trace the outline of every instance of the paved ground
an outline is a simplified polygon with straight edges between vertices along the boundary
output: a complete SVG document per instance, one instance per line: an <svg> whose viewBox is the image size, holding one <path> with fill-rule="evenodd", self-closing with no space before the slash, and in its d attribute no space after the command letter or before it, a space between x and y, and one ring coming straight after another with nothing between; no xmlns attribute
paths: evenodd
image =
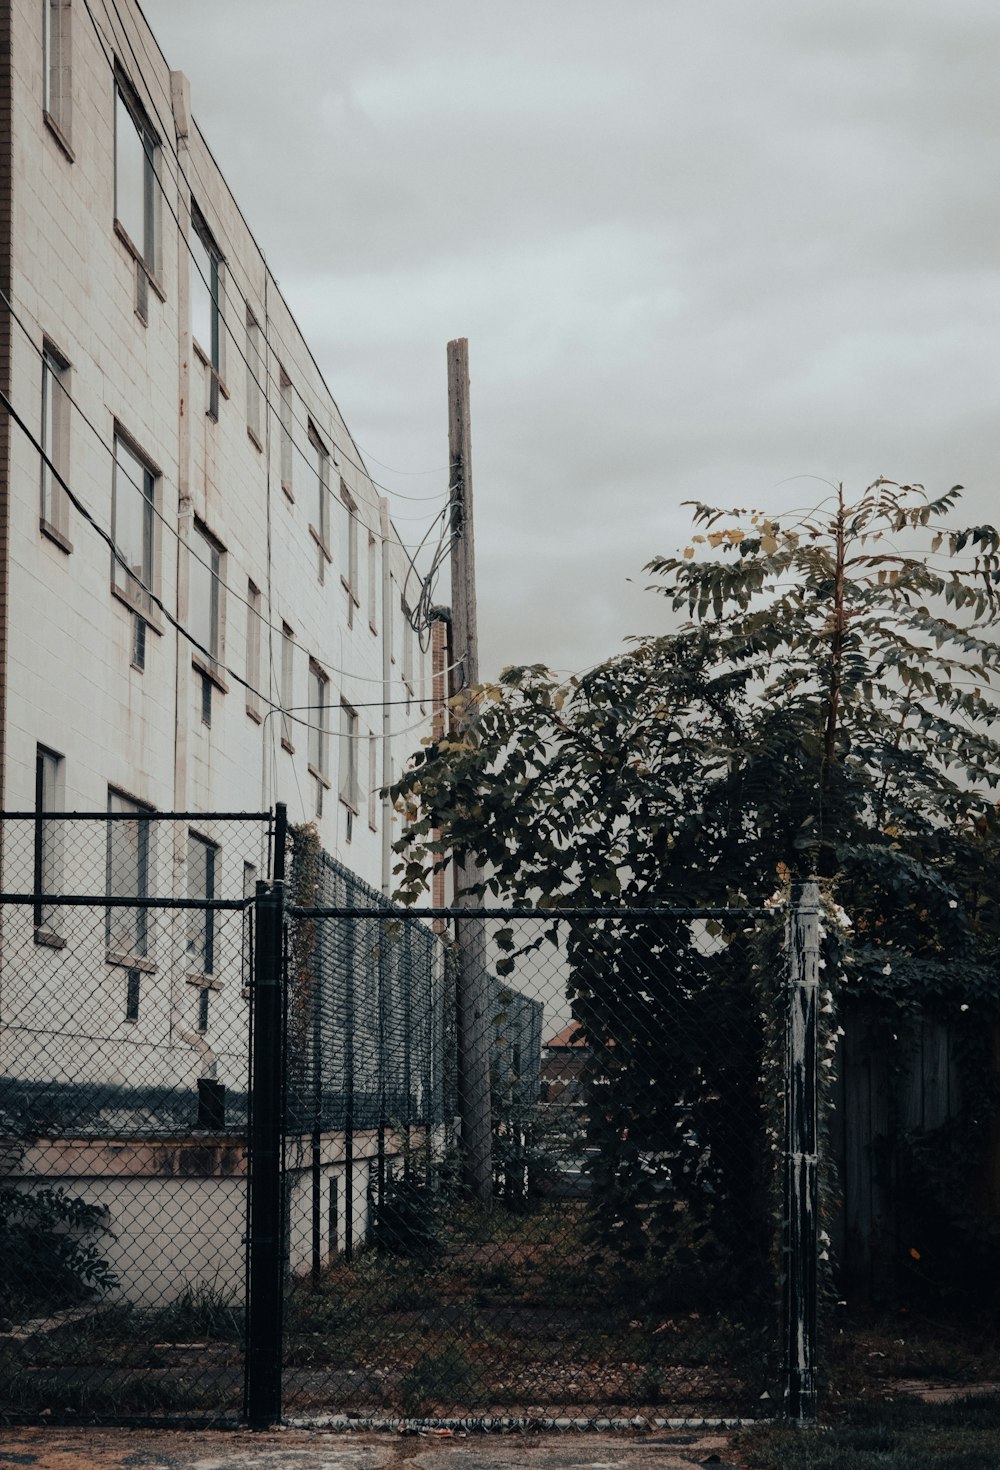
<svg viewBox="0 0 1000 1470"><path fill-rule="evenodd" d="M0 1428L0 1470L23 1466L31 1470L409 1470L686 1470L699 1465L731 1470L726 1456L727 1436L709 1432L655 1433L635 1438L622 1435L556 1433L458 1436L339 1433L292 1430L263 1433L205 1431Z"/></svg>

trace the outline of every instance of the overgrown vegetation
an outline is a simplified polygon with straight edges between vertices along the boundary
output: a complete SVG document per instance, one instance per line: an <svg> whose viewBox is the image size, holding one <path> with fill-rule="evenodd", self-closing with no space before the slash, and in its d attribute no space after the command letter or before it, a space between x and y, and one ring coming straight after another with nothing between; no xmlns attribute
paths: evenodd
<svg viewBox="0 0 1000 1470"><path fill-rule="evenodd" d="M904 1400L874 1405L858 1405L835 1427L804 1431L800 1429L770 1427L743 1431L734 1438L733 1452L748 1470L994 1470L1000 1462L1000 1397L969 1397L950 1403L931 1405Z"/></svg>
<svg viewBox="0 0 1000 1470"><path fill-rule="evenodd" d="M118 1281L95 1238L107 1230L103 1209L76 1197L60 1186L20 1189L0 1185L0 1258L4 1263L0 1281L0 1316L23 1317L75 1305L115 1286Z"/></svg>
<svg viewBox="0 0 1000 1470"><path fill-rule="evenodd" d="M723 920L711 950L692 933L647 923L636 936L650 960L640 977L624 961L625 940L613 907L759 906L788 881L817 874L851 922L826 981L839 995L843 1028L882 1023L904 1071L909 1040L922 1016L941 1021L961 1062L964 1089L945 1130L912 1130L898 1156L884 1160L885 1179L901 1168L900 1249L888 1262L899 1287L953 1289L970 1261L982 1289L1000 1285L1000 1251L984 1168L1000 1094L991 1038L1000 1020L1000 911L993 900L1000 818L991 790L1000 778L995 681L1000 668L1000 535L990 526L955 526L960 486L932 500L920 488L879 479L853 502L839 487L815 510L783 516L695 505L695 536L680 556L654 558L648 568L673 612L688 619L675 633L636 640L631 650L566 681L538 665L514 668L465 697L478 707L461 736L430 743L394 790L409 824L399 845L401 894L411 899L454 852L475 854L486 876L477 891L521 907L599 906L610 911L598 938L568 949L570 996L592 1051L590 1110L602 1248L627 1254L673 1247L677 1202L713 1215L691 1247L702 1265L726 1259L730 1282L753 1267L771 1225L772 1200L756 1180L757 1213L732 1241L719 1183L704 1188L704 1160L722 1171L720 1145L694 1113L699 1086L709 1114L713 1097L752 1096L763 1046L741 1022L761 1004L751 945ZM670 1024L673 996L705 1009L705 1022L726 1044L701 1056L686 1029ZM635 1095L639 1073L665 1079L660 1109ZM669 1182L645 1167L644 1151L665 1159ZM517 940L511 935L501 974L517 969Z"/></svg>

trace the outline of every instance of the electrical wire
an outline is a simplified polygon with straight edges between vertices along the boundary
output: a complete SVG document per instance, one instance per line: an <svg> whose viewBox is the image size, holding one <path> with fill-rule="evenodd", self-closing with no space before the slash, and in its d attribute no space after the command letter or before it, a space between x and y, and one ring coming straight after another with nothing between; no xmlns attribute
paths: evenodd
<svg viewBox="0 0 1000 1470"><path fill-rule="evenodd" d="M162 134L159 144L161 150L166 149L177 168L178 193L180 190L180 179L184 179L185 186L189 188L180 159L175 146L169 142L170 135L173 125L172 115L169 127L165 125L157 107L152 102L151 89L133 48L115 0L111 1L138 75L144 84L145 93L161 126ZM354 460L334 434L330 434L331 441L346 462L355 468L376 488L390 495L399 495L400 498L418 500L442 498L447 495L448 491L443 491L434 496L426 497L408 496L380 483L373 478L360 457ZM179 237L183 242L191 261L203 283L211 294L211 285L205 277L191 247L172 202L168 196L162 180L154 167L152 171L153 177L174 223ZM274 401L254 371L235 334L224 314L219 308L219 317L232 344L272 413L277 412ZM343 427L348 434L355 449L358 447L346 424L333 395L329 389L307 343L300 333L300 340L310 354L325 389ZM88 0L84 0L85 8L113 76L117 73L114 60L108 55L100 28L97 23ZM281 339L275 324L269 319L264 326L264 341L273 356L277 357L269 332L270 327L282 347L287 346ZM227 277L233 277L232 264L238 260L238 255L231 237L223 226L221 234L228 237L228 243L234 247L231 257L222 256L222 263L228 267ZM265 268L266 273L270 274L266 258L247 224L247 233ZM252 312L254 304L245 291L241 291L234 279L237 294L242 305ZM203 198L211 198L213 191L204 186L204 182L198 174L196 161L191 157L192 168L204 190ZM266 381L280 389L280 385L269 370L265 358L264 367L264 376ZM293 449L310 465L305 452L292 439ZM308 432L308 424L304 424L293 412L292 418L299 428ZM112 25L105 1L104 7L109 26ZM161 83L161 90L166 98L166 92Z"/></svg>
<svg viewBox="0 0 1000 1470"><path fill-rule="evenodd" d="M227 664L222 664L169 609L160 597L136 577L116 545L112 536L86 507L46 453L40 442L16 410L5 392L0 389L0 404L28 440L83 520L107 545L116 564L139 586L151 605L161 613L166 622L212 665L219 668L238 685L268 705L270 712L289 713ZM349 702L352 708L380 708L397 704L412 704L414 699ZM426 718L413 726L393 733L393 737L426 727ZM345 671L329 669L341 677L349 679L359 677ZM324 708L328 706L300 706L295 708ZM297 720L301 724L308 726L308 722ZM136 609L137 616L142 617L142 613Z"/></svg>
<svg viewBox="0 0 1000 1470"><path fill-rule="evenodd" d="M141 494L142 488L117 459L115 447L106 440L100 430L79 403L66 388L60 387L61 394L75 410L112 461L115 473L120 473ZM32 339L31 333L4 290L0 286L0 297L36 355L44 362L45 353ZM281 633L281 627L262 615L247 598L227 583L226 596L248 609L252 610L269 633ZM156 504L152 503L150 508L158 521L175 540L181 540L177 528ZM383 683L381 678L350 673L345 670L331 669L332 673L370 683ZM211 566L190 543L185 543L187 551L193 560L212 574ZM46 463L52 469L51 462L45 456L43 448L39 445L39 451ZM420 644L422 651L426 653L426 647L421 639ZM62 483L58 472L54 470L58 482ZM414 627L414 631L419 635L420 630ZM436 519L430 529L438 523Z"/></svg>

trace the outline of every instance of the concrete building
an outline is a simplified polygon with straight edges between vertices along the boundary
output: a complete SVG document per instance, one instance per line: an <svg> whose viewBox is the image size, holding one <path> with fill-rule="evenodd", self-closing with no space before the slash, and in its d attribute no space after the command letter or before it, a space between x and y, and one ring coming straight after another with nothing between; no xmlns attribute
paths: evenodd
<svg viewBox="0 0 1000 1470"><path fill-rule="evenodd" d="M7 837L3 854L5 891L153 894L192 898L240 897L267 871L264 824L214 823L211 813L265 811L282 800L292 822L316 822L322 848L377 891L391 886L392 807L378 793L433 726L431 642L423 588L324 379L194 119L186 77L169 67L134 0L16 0L0 9L0 382L8 411L0 417L0 802L7 812L206 813L174 823L154 853L138 819L109 824L82 847L66 822ZM162 1088L217 1082L245 1094L247 997L242 940L174 916L155 937L139 909L106 910L86 943L66 911L42 904L4 916L5 975L0 997L0 1075L20 1084L54 1073L76 1083ZM78 1139L60 1155L35 1146L22 1172L107 1180L108 1138L97 1149ZM178 1137L157 1163L156 1198L180 1186L186 1141ZM102 1115L117 1118L130 1191L153 1154L133 1147L119 1101ZM225 1145L186 1167L200 1189L218 1174ZM347 1182L348 1209L364 1210L364 1191Z"/></svg>

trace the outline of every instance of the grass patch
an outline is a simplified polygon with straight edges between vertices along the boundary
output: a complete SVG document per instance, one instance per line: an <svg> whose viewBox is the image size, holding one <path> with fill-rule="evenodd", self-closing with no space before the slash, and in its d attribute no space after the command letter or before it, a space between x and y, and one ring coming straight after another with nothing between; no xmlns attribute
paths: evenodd
<svg viewBox="0 0 1000 1470"><path fill-rule="evenodd" d="M748 1429L735 1436L732 1447L748 1470L996 1470L1000 1463L1000 1397L972 1396L946 1404L927 1405L915 1400L854 1406L846 1412L843 1422L834 1426L807 1430L776 1427Z"/></svg>

